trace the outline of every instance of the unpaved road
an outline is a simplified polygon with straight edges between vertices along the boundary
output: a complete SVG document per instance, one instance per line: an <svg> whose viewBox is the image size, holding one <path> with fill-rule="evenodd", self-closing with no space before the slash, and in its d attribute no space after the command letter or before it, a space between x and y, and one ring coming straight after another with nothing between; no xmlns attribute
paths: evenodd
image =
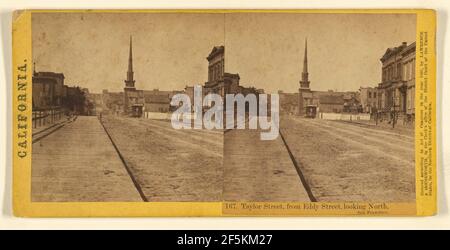
<svg viewBox="0 0 450 250"><path fill-rule="evenodd" d="M281 129L297 161L301 163L303 172L317 201L375 201L398 202L410 202L415 200L414 138L414 134L406 134L391 130L381 129L334 121L301 118L290 116L281 118Z"/></svg>
<svg viewBox="0 0 450 250"><path fill-rule="evenodd" d="M284 145L280 136L274 140L261 140L260 137L261 130L237 129L228 131L224 135L224 191L223 196L225 201L287 202L309 202L310 200L293 163Z"/></svg>
<svg viewBox="0 0 450 250"><path fill-rule="evenodd" d="M223 135L221 131L198 130L174 130L169 121L116 117L103 117L103 122L141 187L148 201L222 201L222 177Z"/></svg>

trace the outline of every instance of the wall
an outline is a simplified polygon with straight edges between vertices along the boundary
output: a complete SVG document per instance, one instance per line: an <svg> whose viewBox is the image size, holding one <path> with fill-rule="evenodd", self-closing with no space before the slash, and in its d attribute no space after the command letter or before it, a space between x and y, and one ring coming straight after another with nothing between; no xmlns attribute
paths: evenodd
<svg viewBox="0 0 450 250"><path fill-rule="evenodd" d="M158 112L165 113L169 112L170 105L167 103L145 103L145 111L148 112Z"/></svg>
<svg viewBox="0 0 450 250"><path fill-rule="evenodd" d="M322 102L319 106L319 112L332 113L339 113L343 112L343 104L322 104Z"/></svg>
<svg viewBox="0 0 450 250"><path fill-rule="evenodd" d="M144 111L143 117L148 119L163 120L170 120L171 116L171 113L154 112Z"/></svg>

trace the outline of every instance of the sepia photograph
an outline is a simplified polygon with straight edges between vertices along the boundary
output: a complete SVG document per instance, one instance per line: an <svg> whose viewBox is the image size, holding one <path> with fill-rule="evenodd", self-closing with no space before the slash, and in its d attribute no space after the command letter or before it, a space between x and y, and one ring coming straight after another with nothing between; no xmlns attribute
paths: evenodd
<svg viewBox="0 0 450 250"><path fill-rule="evenodd" d="M416 14L247 12L213 13L77 12L32 12L32 119L31 202L391 202L414 203L416 199L415 140Z"/></svg>

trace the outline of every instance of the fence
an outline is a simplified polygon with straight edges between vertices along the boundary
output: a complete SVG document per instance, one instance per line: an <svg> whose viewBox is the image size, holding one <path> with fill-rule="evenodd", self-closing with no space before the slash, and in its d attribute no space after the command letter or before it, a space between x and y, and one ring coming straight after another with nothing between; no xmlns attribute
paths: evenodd
<svg viewBox="0 0 450 250"><path fill-rule="evenodd" d="M332 120L336 120L355 121L361 120L364 121L370 121L370 114L360 113L362 114L358 114L340 113L322 113L324 112L319 113L319 119Z"/></svg>
<svg viewBox="0 0 450 250"><path fill-rule="evenodd" d="M64 113L62 109L60 108L52 108L48 109L36 110L32 111L32 115L33 127L35 128L48 125L53 124L57 121L58 121L63 117Z"/></svg>
<svg viewBox="0 0 450 250"><path fill-rule="evenodd" d="M144 112L143 115L143 117L148 119L163 120L171 120L172 116L172 113L153 112ZM195 119L195 113L184 113L182 114L178 114L177 117L178 120L183 119L185 119L190 120Z"/></svg>
<svg viewBox="0 0 450 250"><path fill-rule="evenodd" d="M143 115L143 117L148 119L163 120L170 120L171 116L171 113L152 112L151 112L144 112Z"/></svg>

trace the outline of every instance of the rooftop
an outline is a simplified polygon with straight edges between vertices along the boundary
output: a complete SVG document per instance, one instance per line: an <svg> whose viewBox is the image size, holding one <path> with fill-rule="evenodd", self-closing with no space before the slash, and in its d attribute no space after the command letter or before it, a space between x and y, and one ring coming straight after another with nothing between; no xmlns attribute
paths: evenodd
<svg viewBox="0 0 450 250"><path fill-rule="evenodd" d="M217 46L213 47L212 51L210 53L207 58L209 60L210 60L215 57L215 56L219 54L224 53L224 47L222 44L221 46Z"/></svg>

